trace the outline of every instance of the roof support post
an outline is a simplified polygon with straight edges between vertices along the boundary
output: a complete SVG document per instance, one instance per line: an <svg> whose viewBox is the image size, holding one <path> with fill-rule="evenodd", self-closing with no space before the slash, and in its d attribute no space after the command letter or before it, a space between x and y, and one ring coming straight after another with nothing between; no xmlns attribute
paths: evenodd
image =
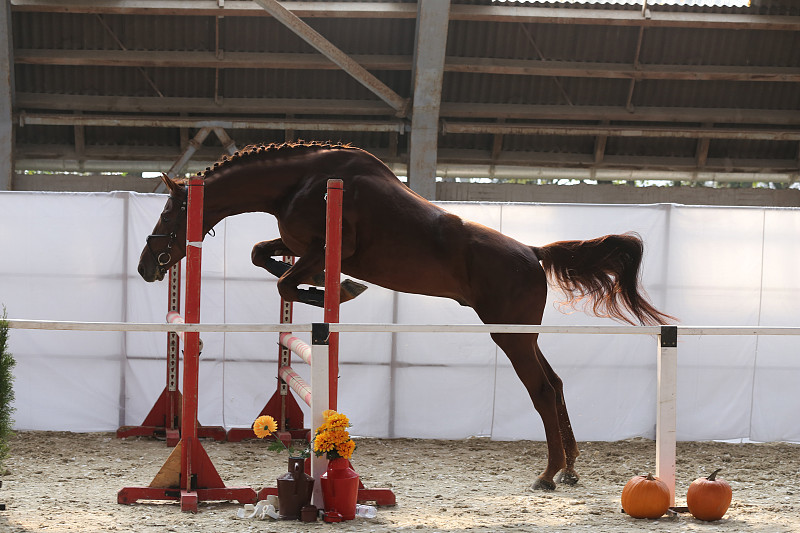
<svg viewBox="0 0 800 533"><path fill-rule="evenodd" d="M396 93L341 50L304 22L296 15L287 9L277 0L255 0L255 2L288 28L367 88L379 97L396 111L397 116L406 116L408 105L407 100Z"/></svg>
<svg viewBox="0 0 800 533"><path fill-rule="evenodd" d="M435 200L436 186L435 179L437 160L438 128L441 99L444 65L449 19L450 0L429 0L418 3L418 10L413 71L413 100L409 155L408 176L409 186L420 195L430 200Z"/></svg>
<svg viewBox="0 0 800 533"><path fill-rule="evenodd" d="M14 167L13 157L14 151L14 140L12 118L14 91L14 71L13 50L11 32L12 28L10 3L6 2L0 8L0 70L3 74L0 80L0 190L11 190Z"/></svg>
<svg viewBox="0 0 800 533"><path fill-rule="evenodd" d="M189 141L180 157L176 160L166 174L170 179L174 179L186 165L195 153L202 145L208 135L212 130L208 127L204 127L199 130L193 138ZM166 187L161 181L154 192L167 192Z"/></svg>
<svg viewBox="0 0 800 533"><path fill-rule="evenodd" d="M238 149L235 143L224 128L220 127L214 127L213 130L215 134L222 144L225 150L228 155L232 155L239 150Z"/></svg>

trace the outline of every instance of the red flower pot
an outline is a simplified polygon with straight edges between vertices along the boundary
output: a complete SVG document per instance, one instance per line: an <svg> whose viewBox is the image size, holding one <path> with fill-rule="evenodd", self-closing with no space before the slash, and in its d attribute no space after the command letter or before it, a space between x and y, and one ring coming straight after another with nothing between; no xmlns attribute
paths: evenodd
<svg viewBox="0 0 800 533"><path fill-rule="evenodd" d="M344 520L353 520L355 515L359 484L359 475L351 468L348 459L337 458L329 462L327 470L320 478L325 512L332 512L339 513Z"/></svg>

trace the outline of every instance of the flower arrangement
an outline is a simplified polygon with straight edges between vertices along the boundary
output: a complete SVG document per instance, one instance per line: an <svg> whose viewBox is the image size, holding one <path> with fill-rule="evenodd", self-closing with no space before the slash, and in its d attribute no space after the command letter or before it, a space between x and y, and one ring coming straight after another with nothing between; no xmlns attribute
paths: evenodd
<svg viewBox="0 0 800 533"><path fill-rule="evenodd" d="M278 424L272 416L266 415L261 415L253 422L253 431L258 438L264 438L272 435L278 431ZM310 456L310 452L308 448L298 449L291 445L287 447L281 439L276 438L270 445L269 449L275 451L283 451L285 450L289 452L290 457L295 457L306 458Z"/></svg>
<svg viewBox="0 0 800 533"><path fill-rule="evenodd" d="M343 459L350 459L356 447L355 443L351 438L347 429L351 424L346 416L333 410L328 410L323 413L324 418L324 422L316 431L313 443L314 452L316 456L321 456L324 454L328 460Z"/></svg>

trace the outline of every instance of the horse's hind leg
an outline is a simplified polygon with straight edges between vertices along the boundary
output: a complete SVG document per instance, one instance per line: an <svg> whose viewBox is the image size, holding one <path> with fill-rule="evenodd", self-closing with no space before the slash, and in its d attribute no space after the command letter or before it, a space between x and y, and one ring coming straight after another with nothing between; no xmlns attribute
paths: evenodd
<svg viewBox="0 0 800 533"><path fill-rule="evenodd" d="M557 391L549 379L535 348L537 334L492 334L493 339L509 358L517 375L527 390L535 407L541 418L544 426L548 449L548 462L545 470L533 485L533 489L555 490L554 476L566 466L566 458L559 421L559 411L557 405Z"/></svg>
<svg viewBox="0 0 800 533"><path fill-rule="evenodd" d="M550 383L555 388L556 396L556 406L558 414L559 426L565 453L566 465L564 469L560 471L556 477L556 482L572 485L576 484L580 478L574 469L575 460L580 454L574 434L570 422L563 391L563 383L559 376L557 375L541 352L537 341L535 348L540 363Z"/></svg>

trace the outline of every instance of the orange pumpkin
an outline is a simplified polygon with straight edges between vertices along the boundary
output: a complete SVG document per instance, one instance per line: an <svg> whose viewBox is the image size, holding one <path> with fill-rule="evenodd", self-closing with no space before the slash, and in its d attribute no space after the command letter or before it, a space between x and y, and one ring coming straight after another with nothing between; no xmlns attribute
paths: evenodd
<svg viewBox="0 0 800 533"><path fill-rule="evenodd" d="M713 521L722 518L731 503L732 497L732 490L730 486L724 479L715 477L720 470L719 468L706 478L701 477L692 482L689 487L687 494L687 505L691 514L697 519L707 521Z"/></svg>
<svg viewBox="0 0 800 533"><path fill-rule="evenodd" d="M668 486L659 478L649 474L645 475L635 476L629 480L623 489L621 498L622 508L629 515L634 518L659 518L668 510L670 502L670 492Z"/></svg>

